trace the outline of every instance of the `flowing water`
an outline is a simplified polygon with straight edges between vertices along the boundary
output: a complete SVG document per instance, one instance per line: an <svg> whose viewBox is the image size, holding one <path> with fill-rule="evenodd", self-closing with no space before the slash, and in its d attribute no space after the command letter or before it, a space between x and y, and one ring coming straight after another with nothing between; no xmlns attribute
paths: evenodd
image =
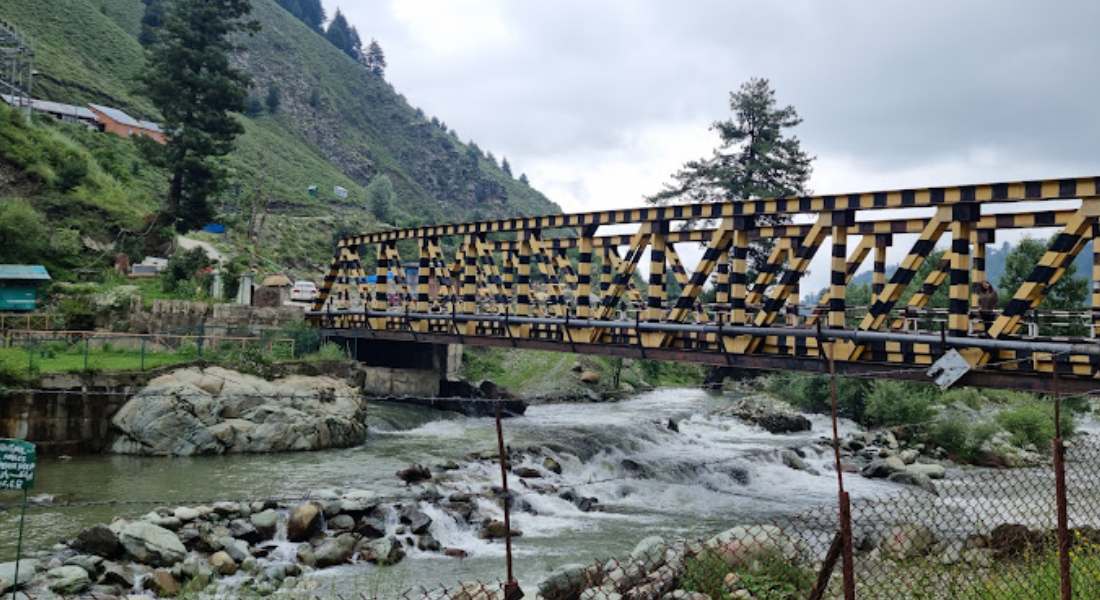
<svg viewBox="0 0 1100 600"><path fill-rule="evenodd" d="M812 442L830 433L828 419L813 416L813 430L801 434L773 435L730 417L712 416L729 398L693 389L662 389L616 403L531 406L525 416L504 421L506 443L515 448L538 445L560 462L564 472L541 480L597 498L604 510L584 513L566 500L528 490L517 477L508 483L534 511L513 513L513 526L524 533L514 543L516 576L528 588L558 565L625 554L645 536L693 537L707 535L740 523L835 506L836 483L831 470L831 453L820 453ZM89 456L66 461L42 460L34 494L53 494L59 502L124 501L119 505L37 507L28 512L27 544L41 550L93 523L108 522L116 515L136 517L158 506L192 505L211 501L301 496L321 488L359 488L385 496L409 494L393 473L413 463L431 465L454 459L464 467L442 477L440 492L478 491L500 483L497 463L462 460L471 451L495 453L496 441L493 419L451 416L431 411L378 403L370 407L371 434L367 443L359 448L318 452L188 458ZM401 564L385 569L359 564L325 570L315 576L326 586L393 595L395 590L472 580L495 581L504 576L504 543L479 540L476 531L425 502L421 507L434 521L430 532L446 547L464 548L471 556L460 560L413 550ZM14 555L18 510L0 513L0 554ZM884 482L852 477L846 480L854 498L878 495L897 488ZM783 466L778 451L788 447L803 447L807 462L820 476ZM481 510L492 515L500 510L486 499ZM679 433L667 428L669 418L678 422ZM11 503L18 498L4 494L0 502ZM843 422L841 435L855 426Z"/></svg>

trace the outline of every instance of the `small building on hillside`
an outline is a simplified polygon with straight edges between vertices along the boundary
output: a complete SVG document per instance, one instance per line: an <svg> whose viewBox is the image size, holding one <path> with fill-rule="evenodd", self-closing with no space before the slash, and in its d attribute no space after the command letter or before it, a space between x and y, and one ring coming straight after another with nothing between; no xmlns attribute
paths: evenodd
<svg viewBox="0 0 1100 600"><path fill-rule="evenodd" d="M38 99L30 99L29 103L33 111L51 116L64 122L82 124L91 129L99 129L100 126L93 112L86 107L66 104ZM25 98L18 98L12 95L0 94L0 99L12 106L21 105L29 100Z"/></svg>
<svg viewBox="0 0 1100 600"><path fill-rule="evenodd" d="M18 311L23 312L37 310L39 297L39 287L52 279L43 265L0 265L0 311Z"/></svg>
<svg viewBox="0 0 1100 600"><path fill-rule="evenodd" d="M257 306L270 307L282 306L290 302L290 291L293 285L290 279L284 274L275 274L266 277L262 280L259 289L257 289L253 297L253 305Z"/></svg>
<svg viewBox="0 0 1100 600"><path fill-rule="evenodd" d="M161 144L167 143L165 134L158 124L149 121L139 120L118 109L96 104L88 104L89 108L104 131L122 137L143 136L148 137Z"/></svg>

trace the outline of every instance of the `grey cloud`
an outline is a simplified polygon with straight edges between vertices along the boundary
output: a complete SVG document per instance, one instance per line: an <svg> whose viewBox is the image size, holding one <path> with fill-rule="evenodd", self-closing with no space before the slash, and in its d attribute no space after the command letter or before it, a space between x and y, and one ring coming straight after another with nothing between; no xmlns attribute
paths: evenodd
<svg viewBox="0 0 1100 600"><path fill-rule="evenodd" d="M1098 169L1095 141L1100 135L1098 60L1100 56L1100 3L1085 0L1059 3L978 1L968 2L735 2L709 0L690 3L562 0L554 2L505 2L501 14L518 44L461 57L428 57L381 3L341 6L365 36L380 38L390 59L390 78L404 94L486 148L527 159L615 147L627 132L663 122L705 122L726 116L726 94L751 75L772 78L781 102L794 104L806 120L798 132L808 150L818 155L843 155L882 171L929 163L988 147L1017 161ZM448 33L460 40L477 38L478 31L456 30Z"/></svg>

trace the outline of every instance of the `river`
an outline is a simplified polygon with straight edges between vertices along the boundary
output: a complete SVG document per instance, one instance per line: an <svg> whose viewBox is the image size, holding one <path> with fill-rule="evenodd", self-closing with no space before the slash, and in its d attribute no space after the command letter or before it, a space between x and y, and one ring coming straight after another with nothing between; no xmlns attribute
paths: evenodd
<svg viewBox="0 0 1100 600"><path fill-rule="evenodd" d="M812 416L813 430L801 434L775 435L728 417L715 417L710 413L728 403L728 397L695 389L661 389L615 403L538 405L530 408L525 416L505 420L505 442L514 447L542 446L561 463L564 472L548 481L599 499L602 511L586 512L555 496L526 492L518 477L509 483L537 513L517 512L512 525L524 532L515 542L515 570L522 584L528 589L558 565L623 555L645 536L691 537L708 535L739 523L835 507L836 484L831 469L831 454L813 451L813 441L830 432L827 418ZM414 462L429 465L452 459L465 467L448 475L440 491L475 490L499 484L500 470L494 462L469 463L462 458L471 451L496 452L493 419L471 418L377 402L370 407L371 432L367 444L351 449L318 452L185 458L145 458L103 455L41 461L34 494L52 494L61 506L34 507L28 514L26 544L40 550L88 526L117 516L136 517L158 506L191 505L208 501L300 496L321 488L360 488L386 496L408 494L394 473ZM472 580L494 581L504 577L503 543L478 540L475 531L424 505L424 510L435 519L430 532L446 547L464 548L471 556L460 560L414 550L397 566L381 569L364 564L328 569L315 575L326 587L372 591L387 596L414 586L431 587ZM879 480L849 477L848 487L854 498L885 494L897 487ZM0 513L0 553L14 555L18 511ZM778 450L789 447L806 448L806 460L820 475L790 469L781 463ZM120 505L63 506L100 501L125 501ZM679 433L668 429L668 419L678 422ZM8 504L18 499L6 493L0 500ZM856 426L843 421L842 435Z"/></svg>

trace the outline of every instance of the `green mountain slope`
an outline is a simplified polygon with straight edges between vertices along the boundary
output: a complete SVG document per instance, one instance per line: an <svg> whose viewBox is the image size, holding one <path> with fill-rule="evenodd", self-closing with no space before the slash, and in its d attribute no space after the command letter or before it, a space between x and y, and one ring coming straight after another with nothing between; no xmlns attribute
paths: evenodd
<svg viewBox="0 0 1100 600"><path fill-rule="evenodd" d="M259 34L242 40L236 62L254 77L254 94L262 99L273 84L279 87L282 102L277 113L241 118L247 129L226 161L234 177L226 193L214 203L231 233L219 242L243 254L250 244L245 233L251 199L259 194L269 198L269 215L260 238L260 267L312 273L326 265L335 232L460 220L556 212L560 209L538 192L503 173L499 167L412 106L388 82L372 74L270 0L253 0L255 17L263 28ZM73 103L97 102L118 106L137 116L156 119L156 110L140 93L137 79L144 65L144 52L137 40L144 4L139 0L51 0L47 2L0 2L0 18L15 24L32 42L37 53L35 96ZM393 224L378 224L365 208L364 187L382 173L392 180L398 199ZM132 193L121 197L133 201L127 211L115 206L109 214L128 214L127 227L133 227L133 213L146 213L159 202L157 186L142 185L146 195ZM8 185L0 177L0 197L27 197L42 211L36 187ZM99 240L109 240L125 225L108 220L79 227ZM87 145L87 138L68 127L45 125L68 144ZM348 189L349 197L342 201L334 196L334 185ZM145 184L152 167L135 165ZM140 162L139 153L125 151L125 161ZM306 192L311 184L319 188L315 197Z"/></svg>

